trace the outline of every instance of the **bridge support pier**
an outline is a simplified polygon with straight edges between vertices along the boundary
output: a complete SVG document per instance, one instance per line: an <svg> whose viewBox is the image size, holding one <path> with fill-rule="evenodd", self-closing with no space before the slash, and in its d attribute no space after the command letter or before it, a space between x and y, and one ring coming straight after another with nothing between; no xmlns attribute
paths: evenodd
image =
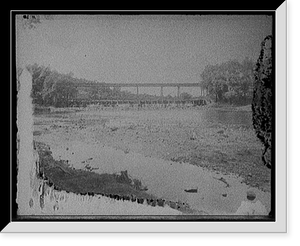
<svg viewBox="0 0 300 246"><path fill-rule="evenodd" d="M136 89L137 87L137 100L138 104L137 107L139 111L140 105L139 92L139 88L137 85Z"/></svg>

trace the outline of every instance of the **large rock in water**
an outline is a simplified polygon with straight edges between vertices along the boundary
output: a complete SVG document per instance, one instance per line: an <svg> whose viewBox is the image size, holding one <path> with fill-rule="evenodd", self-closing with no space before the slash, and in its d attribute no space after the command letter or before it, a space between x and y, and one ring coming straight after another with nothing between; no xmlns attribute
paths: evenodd
<svg viewBox="0 0 300 246"><path fill-rule="evenodd" d="M253 119L253 125L256 132L257 137L260 139L264 146L262 157L263 163L270 169L272 165L271 159L272 137L272 104L273 100L272 89L275 83L272 68L272 36L267 36L261 44L261 50L260 55L257 61L254 73L255 80L254 84L253 99L252 105Z"/></svg>

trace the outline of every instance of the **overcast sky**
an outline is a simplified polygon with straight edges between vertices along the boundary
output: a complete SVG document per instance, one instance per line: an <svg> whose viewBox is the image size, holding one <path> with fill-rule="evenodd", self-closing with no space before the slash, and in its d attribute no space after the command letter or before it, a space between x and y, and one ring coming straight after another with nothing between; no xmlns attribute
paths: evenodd
<svg viewBox="0 0 300 246"><path fill-rule="evenodd" d="M35 63L48 66L60 72L67 73L72 72L74 77L83 78L109 83L124 83L135 82L139 83L152 82L181 82L199 82L201 79L200 75L206 65L219 63L233 59L243 60L246 56L254 60L258 58L260 50L260 44L267 35L272 34L272 20L271 16L257 15L250 16L238 15L221 15L215 16L201 15L159 15L153 16L96 15L92 16L53 16L52 20L41 19L41 23L37 24L35 29L22 28L22 15L17 18L17 66Z"/></svg>

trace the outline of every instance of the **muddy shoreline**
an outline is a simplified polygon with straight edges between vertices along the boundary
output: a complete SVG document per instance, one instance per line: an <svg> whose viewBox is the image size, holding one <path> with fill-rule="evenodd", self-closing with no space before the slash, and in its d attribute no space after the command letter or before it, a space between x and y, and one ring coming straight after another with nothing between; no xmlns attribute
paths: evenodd
<svg viewBox="0 0 300 246"><path fill-rule="evenodd" d="M75 194L88 195L98 194L102 195L111 194L121 197L121 196L129 200L129 197L147 199L154 199L156 198L142 191L147 189L142 186L141 182L137 180L133 180L129 178L127 172L121 172L121 174L98 174L91 171L82 170L71 168L66 161L61 160L59 161L53 159L52 154L48 146L47 145L37 142L35 144L40 159L39 174L40 177L46 179L50 185L54 185L56 190L62 190L75 193Z"/></svg>
<svg viewBox="0 0 300 246"><path fill-rule="evenodd" d="M233 175L241 178L241 183L264 192L270 192L270 171L262 165L260 157L261 151L261 146L254 133L252 126L248 124L251 114L246 110L220 110L208 107L201 109L174 109L117 111L113 110L70 110L64 109L61 113L54 112L34 115L34 135L35 141L41 142L56 149L53 158L63 163L67 160L70 168L91 173L95 172L112 174L114 169L114 163L108 164L114 160L118 162L127 159L131 162L136 160L134 156L139 155L150 160L162 160L170 165L171 170L180 170L180 165L186 166L197 166L215 174L213 180L220 185L220 192L207 199L208 204L215 201L228 203L231 199L236 199L234 208L227 210L233 212L237 209L239 201L244 198L242 193L238 196L228 190L227 176ZM113 158L107 157L101 158L108 163L99 166L93 157L97 154L97 145L100 151L98 155L106 155L105 148L110 148L118 157ZM132 192L136 194L137 190L127 187L124 191L125 196ZM59 182L69 175L60 170L58 173L62 176L55 182ZM181 186L180 190L195 190L194 186ZM75 144L85 142L88 145L75 148ZM195 194L201 199L201 192L201 186ZM143 178L149 176L140 176L143 185L148 186ZM88 192L96 192L95 188L91 185ZM132 168L128 175L133 175L136 169ZM143 191L147 196L151 195L151 191ZM78 159L78 150L84 156ZM218 117L223 113L225 118L219 119ZM197 206L206 200L197 201ZM241 113L241 117L236 117L235 113ZM94 148L94 152L89 153L91 147ZM116 195L107 188L108 193ZM79 149L86 147L86 151ZM98 190L101 194L105 190ZM155 195L159 199L164 197ZM172 199L180 202L180 199ZM181 198L186 197L180 194ZM106 168L113 165L110 169Z"/></svg>
<svg viewBox="0 0 300 246"><path fill-rule="evenodd" d="M206 168L210 170L225 173L232 173L243 177L245 183L263 190L270 191L270 171L262 165L261 155L262 147L259 141L257 140L252 127L246 127L242 125L226 124L212 122L208 127L202 128L193 121L191 125L189 121L185 122L185 119L167 119L159 120L165 110L158 112L158 119L155 121L155 114L151 120L151 115L142 119L137 111L133 111L132 116L128 119L125 114L106 111L94 117L85 111L71 111L63 110L63 112L55 112L51 114L35 114L35 128L34 135L47 134L54 130L61 130L65 132L74 131L80 134L80 130L89 130L96 135L92 136L101 142L113 147L127 152L131 151L141 153L147 156L151 156L179 162L186 162ZM59 120L56 124L48 124L47 121L51 123L51 119ZM206 108L205 111L216 110L215 108ZM233 107L235 111L239 111L239 107ZM225 107L227 112L232 107ZM147 116L147 111L143 113ZM219 108L223 111L224 107Z"/></svg>
<svg viewBox="0 0 300 246"><path fill-rule="evenodd" d="M147 187L142 185L141 181L129 178L127 171L121 171L121 173L109 174L105 173L99 174L92 171L88 171L80 169L71 168L67 161L60 160L60 161L53 159L51 150L50 150L49 146L39 142L35 142L34 144L39 156L39 170L38 177L46 182L47 185L57 191L64 191L68 193L72 193L84 196L86 195L91 196L99 195L113 199L123 201L129 201L141 204L146 204L154 207L157 206L161 207L168 206L186 214L193 214L191 213L201 214L201 213L189 208L189 204L175 201L168 201L164 199L158 198L151 194L146 193Z"/></svg>

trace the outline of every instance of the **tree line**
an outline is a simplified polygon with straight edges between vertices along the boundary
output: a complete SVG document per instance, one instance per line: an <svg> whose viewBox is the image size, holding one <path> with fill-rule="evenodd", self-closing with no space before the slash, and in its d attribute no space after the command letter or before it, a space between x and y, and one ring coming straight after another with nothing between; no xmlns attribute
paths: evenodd
<svg viewBox="0 0 300 246"><path fill-rule="evenodd" d="M26 66L32 77L32 87L31 96L35 105L44 106L64 107L73 106L85 106L89 101L100 100L110 100L123 98L124 99L135 99L133 93L122 91L118 88L110 88L105 86L101 87L77 88L76 84L81 83L95 83L100 84L95 81L92 81L80 78L74 78L72 73L63 74L44 66L36 64Z"/></svg>
<svg viewBox="0 0 300 246"><path fill-rule="evenodd" d="M133 93L126 91L121 91L121 88L110 88L106 86L100 87L102 86L83 88L77 88L76 84L81 83L92 83L103 84L95 81L91 81L84 79L74 78L72 73L63 74L44 66L36 64L26 66L32 77L32 87L31 96L35 105L44 106L64 107L73 106L85 106L89 103L99 100L135 100L139 99L144 100L161 100L160 96L144 94L139 94L139 96ZM181 99L192 99L191 95L187 93L181 93ZM170 100L176 98L169 95L163 98Z"/></svg>
<svg viewBox="0 0 300 246"><path fill-rule="evenodd" d="M64 107L73 106L76 101L76 106L80 106L80 98L82 102L101 100L112 100L116 99L127 100L137 100L137 95L127 91L123 91L119 88L111 88L104 86L100 86L81 89L76 87L76 83L99 83L80 78L74 78L72 73L63 74L42 65L35 64L26 66L32 77L32 93L33 103L37 105L45 106ZM219 103L228 103L238 105L243 105L251 103L253 96L253 83L254 79L253 70L255 64L250 59L246 59L241 62L235 60L231 60L220 64L212 65L207 65L201 75L202 79L202 84L208 91L208 95L215 101ZM160 100L159 96L140 94L138 99L146 100ZM187 93L183 93L179 96L183 99L189 99L193 97ZM173 97L169 95L163 99L172 99Z"/></svg>
<svg viewBox="0 0 300 246"><path fill-rule="evenodd" d="M215 102L220 103L226 103L240 105L245 105L251 103L253 96L253 86L254 76L253 72L254 66L254 62L247 58L240 62L236 60L231 60L220 64L212 65L207 65L201 75L203 81L202 82L203 86L207 88L209 94Z"/></svg>
<svg viewBox="0 0 300 246"><path fill-rule="evenodd" d="M33 99L33 103L38 105L45 106L54 106L58 107L63 106L68 106L68 102L72 99L75 98L78 92L76 87L74 85L75 80L72 76L72 74L62 74L50 69L49 67L41 66L36 64L26 66L28 70L32 76L32 88L31 95Z"/></svg>

